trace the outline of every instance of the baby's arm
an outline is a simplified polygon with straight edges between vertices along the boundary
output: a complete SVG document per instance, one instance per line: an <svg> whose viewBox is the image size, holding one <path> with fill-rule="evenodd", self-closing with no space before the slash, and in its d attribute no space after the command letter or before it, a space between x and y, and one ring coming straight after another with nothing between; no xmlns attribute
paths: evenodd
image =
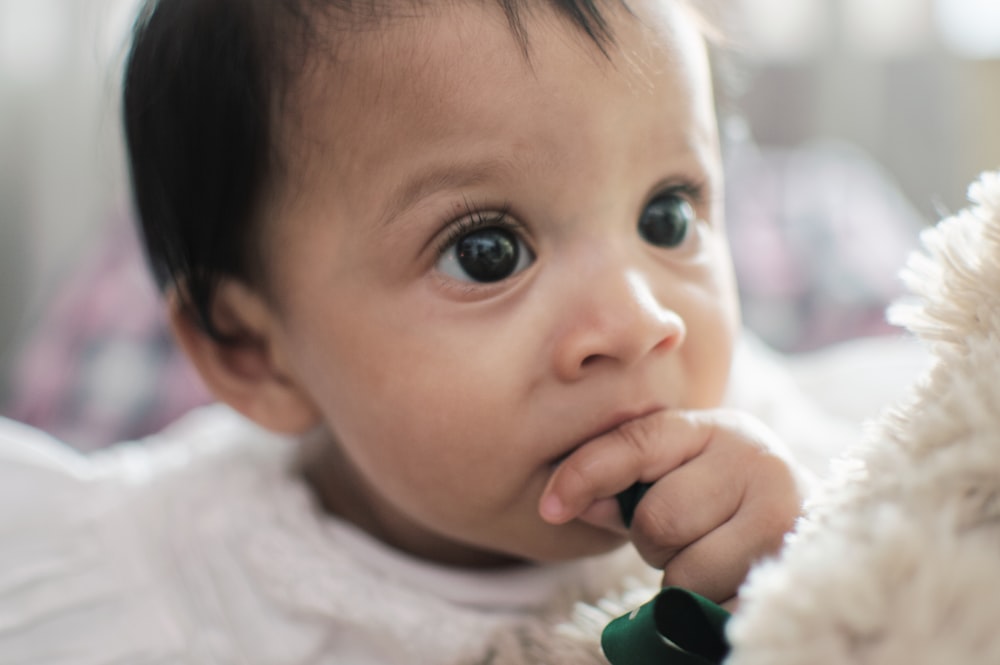
<svg viewBox="0 0 1000 665"><path fill-rule="evenodd" d="M733 598L753 562L779 549L785 533L791 529L801 510L803 487L774 434L752 416L726 410L660 412L633 421L578 448L554 472L539 504L543 519L556 524L578 519L612 530L626 532L615 496L638 482L651 485L636 508L628 534L640 554L651 565L664 571L663 584L685 587L719 603Z"/></svg>

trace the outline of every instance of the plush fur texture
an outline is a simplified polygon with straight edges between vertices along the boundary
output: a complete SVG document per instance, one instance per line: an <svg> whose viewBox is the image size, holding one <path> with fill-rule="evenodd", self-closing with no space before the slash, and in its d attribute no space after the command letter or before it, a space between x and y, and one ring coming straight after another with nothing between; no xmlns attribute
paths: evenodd
<svg viewBox="0 0 1000 665"><path fill-rule="evenodd" d="M729 665L854 664L905 665L1000 663L1000 173L986 173L970 189L971 207L927 230L922 239L925 252L912 258L904 275L915 298L894 308L890 314L926 344L932 356L931 368L913 384L906 398L886 409L871 425L862 444L840 461L829 483L818 495L779 558L756 568L741 594L744 602L729 627L734 648Z"/></svg>

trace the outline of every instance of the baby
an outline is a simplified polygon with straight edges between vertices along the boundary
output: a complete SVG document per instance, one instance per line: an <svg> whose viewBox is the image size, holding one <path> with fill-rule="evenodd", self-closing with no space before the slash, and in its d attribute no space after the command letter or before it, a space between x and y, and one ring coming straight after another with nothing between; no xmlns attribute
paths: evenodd
<svg viewBox="0 0 1000 665"><path fill-rule="evenodd" d="M202 414L141 450L113 451L92 462L101 473L61 470L85 484L128 476L126 499L109 501L135 523L147 520L142 494L156 493L156 549L103 538L99 556L141 588L115 626L149 626L146 604L155 606L156 640L139 645L151 662L278 663L487 662L497 643L497 616L538 614L610 591L591 571L625 551L636 552L669 583L722 602L733 598L752 563L777 549L802 503L796 473L769 429L746 413L721 408L729 384L739 317L725 234L719 142L702 23L681 0L377 2L162 0L148 3L138 21L125 79L124 114L134 191L151 265L168 295L173 332L217 398L263 430L227 415ZM275 464L248 440L273 442L264 429L306 456L292 482L323 511L287 556L333 530L345 545L325 549L331 559L352 559L337 573L304 567L280 584L276 553L266 583L250 576L226 583L244 564L202 565L221 556L262 558L253 536L248 516L269 485L229 481L237 469ZM404 609L380 604L378 585L419 589L409 612L455 605L479 614L473 629L444 624L428 638L420 629L364 635L287 608L273 616L274 599L313 586L312 608L339 601L346 586L363 574L379 579L351 600L363 622L391 624ZM626 528L615 497L637 484L648 488ZM53 643L35 623L35 648L16 641L31 662L45 662ZM0 455L0 469L52 467L23 451ZM176 513L196 521L213 513L212 527L179 537ZM462 650L420 651L422 643L458 633ZM73 616L82 633L103 634L93 613ZM138 637L120 635L106 662ZM253 594L258 585L276 589L265 603ZM191 443L215 440L213 458ZM199 500L179 500L194 484ZM80 489L75 506L94 495Z"/></svg>

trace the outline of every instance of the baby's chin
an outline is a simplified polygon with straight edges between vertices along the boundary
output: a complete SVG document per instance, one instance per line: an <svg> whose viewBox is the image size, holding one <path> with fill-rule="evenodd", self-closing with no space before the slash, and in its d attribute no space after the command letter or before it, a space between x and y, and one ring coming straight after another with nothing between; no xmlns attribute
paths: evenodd
<svg viewBox="0 0 1000 665"><path fill-rule="evenodd" d="M547 530L546 536L535 538L508 552L513 557L533 563L553 563L570 561L602 555L618 549L629 541L624 535L577 521Z"/></svg>

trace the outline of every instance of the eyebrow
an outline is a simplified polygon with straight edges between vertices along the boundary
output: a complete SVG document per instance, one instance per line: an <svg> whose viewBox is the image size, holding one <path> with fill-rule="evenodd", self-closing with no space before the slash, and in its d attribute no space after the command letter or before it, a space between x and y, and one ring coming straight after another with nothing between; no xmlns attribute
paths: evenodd
<svg viewBox="0 0 1000 665"><path fill-rule="evenodd" d="M515 167L509 159L494 158L481 161L455 162L435 166L423 171L406 181L389 196L380 216L380 225L389 225L404 211L415 203L435 192L447 189L457 189L482 183L501 173L511 173Z"/></svg>

